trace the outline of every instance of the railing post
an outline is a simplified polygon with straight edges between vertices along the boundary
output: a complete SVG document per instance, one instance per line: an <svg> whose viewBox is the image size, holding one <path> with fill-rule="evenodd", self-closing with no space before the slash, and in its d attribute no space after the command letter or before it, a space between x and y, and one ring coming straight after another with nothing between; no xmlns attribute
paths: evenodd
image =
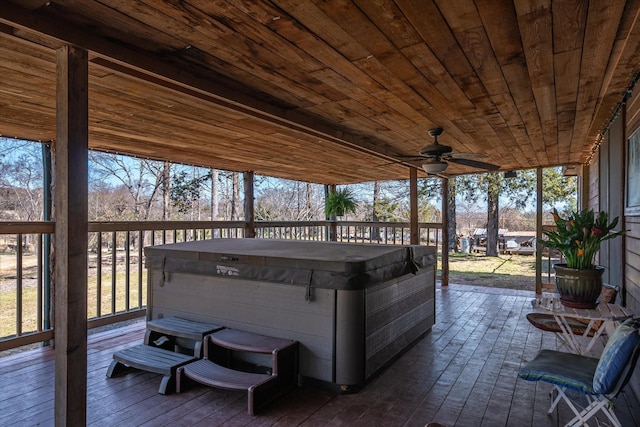
<svg viewBox="0 0 640 427"><path fill-rule="evenodd" d="M409 182L410 188L410 243L413 245L420 245L418 219L418 199L417 176L417 168L410 168L410 178ZM404 237L403 242L404 244Z"/></svg>
<svg viewBox="0 0 640 427"><path fill-rule="evenodd" d="M536 294L541 295L542 293L542 246L540 243L542 235L542 213L543 177L542 168L538 167L536 170L536 256L535 263L536 269L535 282ZM551 264L549 259L547 270L551 271Z"/></svg>
<svg viewBox="0 0 640 427"><path fill-rule="evenodd" d="M441 251L442 255L441 258L441 286L448 286L449 282L449 236L448 232L449 214L449 178L442 178L441 182L442 184L442 230Z"/></svg>
<svg viewBox="0 0 640 427"><path fill-rule="evenodd" d="M331 221L329 226L328 235L329 241L337 241L337 224L335 215L329 216L325 215L325 219L328 221ZM336 189L336 185L325 185L324 190L325 188L325 207L326 205L326 200L330 192L334 192Z"/></svg>

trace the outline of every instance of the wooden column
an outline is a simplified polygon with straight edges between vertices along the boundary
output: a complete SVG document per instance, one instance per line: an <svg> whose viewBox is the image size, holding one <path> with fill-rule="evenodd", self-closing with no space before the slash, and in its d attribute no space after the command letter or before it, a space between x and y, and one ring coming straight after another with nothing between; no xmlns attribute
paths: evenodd
<svg viewBox="0 0 640 427"><path fill-rule="evenodd" d="M337 220L335 215L330 216L332 217L325 216L326 220L331 221L329 228L329 241L337 241ZM336 191L336 184L331 184L329 185L325 185L325 207L326 205L326 199L329 193Z"/></svg>
<svg viewBox="0 0 640 427"><path fill-rule="evenodd" d="M442 215L441 213L442 221L442 238L441 245L442 251L441 282L441 286L448 286L449 282L449 270L448 259L449 249L448 251L449 243L448 223L449 221L449 178L442 178Z"/></svg>
<svg viewBox="0 0 640 427"><path fill-rule="evenodd" d="M417 176L417 168L410 168L410 178L409 182L410 186L410 242L413 245L420 245L420 233L418 221L418 199Z"/></svg>
<svg viewBox="0 0 640 427"><path fill-rule="evenodd" d="M250 171L243 173L244 187L244 211L245 225L244 236L247 238L255 238L255 223L254 200L254 172Z"/></svg>
<svg viewBox="0 0 640 427"><path fill-rule="evenodd" d="M55 205L54 209L55 227L54 311L55 351L55 426L86 426L87 356L87 268L88 208L88 56L86 51L72 46L65 46L57 50L57 112L55 152Z"/></svg>
<svg viewBox="0 0 640 427"><path fill-rule="evenodd" d="M543 190L543 174L542 168L538 167L536 171L537 176L536 187L536 258L535 265L536 271L535 282L536 294L542 294L542 246L540 242L542 238L542 218L543 214L542 210ZM550 264L547 268L551 268Z"/></svg>
<svg viewBox="0 0 640 427"><path fill-rule="evenodd" d="M589 173L590 167L587 165L581 165L581 173L579 173L577 177L578 193L578 209L579 211L589 208L589 194L590 178Z"/></svg>

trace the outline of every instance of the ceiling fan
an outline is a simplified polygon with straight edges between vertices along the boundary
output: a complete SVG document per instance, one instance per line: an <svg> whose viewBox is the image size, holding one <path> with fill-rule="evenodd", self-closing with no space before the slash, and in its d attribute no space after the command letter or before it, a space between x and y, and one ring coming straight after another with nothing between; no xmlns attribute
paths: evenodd
<svg viewBox="0 0 640 427"><path fill-rule="evenodd" d="M434 141L432 144L424 146L420 151L419 156L409 156L410 159L417 160L424 160L422 167L428 174L436 174L444 172L447 168L449 163L454 163L487 170L496 170L500 168L499 166L481 161L476 159L485 157L485 155L477 153L453 153L451 146L442 145L438 143L438 138L443 132L442 128L429 129L429 135L433 137Z"/></svg>

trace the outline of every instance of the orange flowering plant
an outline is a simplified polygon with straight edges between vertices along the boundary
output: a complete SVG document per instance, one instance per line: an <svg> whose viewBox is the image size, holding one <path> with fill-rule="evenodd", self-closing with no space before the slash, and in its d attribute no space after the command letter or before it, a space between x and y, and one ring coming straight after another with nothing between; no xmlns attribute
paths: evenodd
<svg viewBox="0 0 640 427"><path fill-rule="evenodd" d="M553 216L556 227L552 230L548 230L543 232L547 239L542 239L541 244L547 247L556 249L564 255L568 268L581 269L589 269L594 268L594 258L600 247L601 242L621 235L625 231L613 231L618 222L618 216L609 223L607 212L601 211L596 217L593 210L586 210L571 213L567 219L562 218L554 208Z"/></svg>

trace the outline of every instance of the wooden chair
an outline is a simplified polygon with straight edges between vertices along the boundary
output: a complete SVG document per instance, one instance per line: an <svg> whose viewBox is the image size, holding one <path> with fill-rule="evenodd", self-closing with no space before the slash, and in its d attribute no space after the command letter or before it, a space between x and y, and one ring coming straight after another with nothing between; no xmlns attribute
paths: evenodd
<svg viewBox="0 0 640 427"><path fill-rule="evenodd" d="M565 426L587 425L587 421L601 411L614 426L621 427L621 423L615 415L612 401L622 390L633 373L640 351L640 318L630 318L618 326L609 339L600 359L552 350L541 350L518 374L519 378L530 381L542 381L552 384L553 392L558 392L547 413L551 414L560 401L564 400L576 416ZM586 395L587 405L583 408L567 393L568 389Z"/></svg>

